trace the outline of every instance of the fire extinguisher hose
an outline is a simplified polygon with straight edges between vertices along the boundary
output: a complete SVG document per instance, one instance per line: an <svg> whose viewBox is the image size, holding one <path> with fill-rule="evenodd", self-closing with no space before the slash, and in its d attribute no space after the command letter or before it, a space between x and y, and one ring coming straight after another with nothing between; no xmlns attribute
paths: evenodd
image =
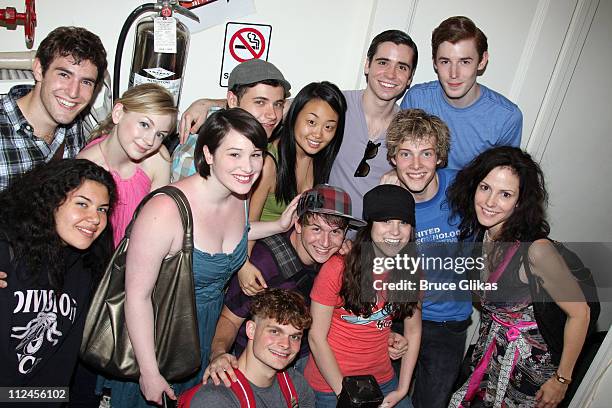
<svg viewBox="0 0 612 408"><path fill-rule="evenodd" d="M139 6L133 10L124 23L118 39L115 55L113 81L113 101L115 101L119 96L120 79L121 63L125 40L130 29L134 21L142 14L148 12L155 11L155 3L147 3Z"/></svg>

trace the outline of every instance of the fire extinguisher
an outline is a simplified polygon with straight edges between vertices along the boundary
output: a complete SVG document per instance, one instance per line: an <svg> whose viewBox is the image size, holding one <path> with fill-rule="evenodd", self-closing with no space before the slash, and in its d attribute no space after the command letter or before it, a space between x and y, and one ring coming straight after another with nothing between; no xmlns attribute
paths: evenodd
<svg viewBox="0 0 612 408"><path fill-rule="evenodd" d="M137 24L132 62L128 87L144 83L157 83L163 86L173 94L177 107L179 102L188 50L189 40L189 31L186 26L172 16L176 12L199 22L199 18L195 14L179 5L177 0L157 0L157 3L146 3L136 8L127 18L120 33L116 49L114 69L113 100L118 98L120 81L121 61L125 39L132 24L141 14L156 11L157 15L144 17Z"/></svg>

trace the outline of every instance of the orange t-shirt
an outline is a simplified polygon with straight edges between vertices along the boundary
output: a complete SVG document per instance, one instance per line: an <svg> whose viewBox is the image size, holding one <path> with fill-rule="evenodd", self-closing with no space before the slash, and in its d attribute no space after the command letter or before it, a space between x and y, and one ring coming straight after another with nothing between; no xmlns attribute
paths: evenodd
<svg viewBox="0 0 612 408"><path fill-rule="evenodd" d="M337 255L331 258L323 265L316 278L310 296L312 300L320 304L334 307L331 323L327 338L343 376L361 375L372 374L380 385L391 380L394 374L388 353L388 341L392 319L382 308L384 303L380 302L370 317L366 318L361 317L347 311L341 306L343 300L338 296L342 285L342 276L344 268L344 259ZM322 376L311 354L308 360L305 370L305 377L314 390L322 392L331 392L332 390Z"/></svg>

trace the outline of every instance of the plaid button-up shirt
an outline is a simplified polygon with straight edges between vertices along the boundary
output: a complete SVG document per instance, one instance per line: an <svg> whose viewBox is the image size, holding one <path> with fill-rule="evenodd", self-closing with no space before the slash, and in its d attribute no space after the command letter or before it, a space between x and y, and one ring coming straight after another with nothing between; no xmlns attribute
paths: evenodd
<svg viewBox="0 0 612 408"><path fill-rule="evenodd" d="M82 120L80 116L72 123L68 125L58 125L52 143L48 144L43 140L34 135L34 129L23 115L17 104L17 100L24 96L34 88L30 85L19 85L11 88L10 92L0 98L0 190L4 190L18 177L40 163L49 162L65 141L63 158L74 158L84 146L86 142L82 127Z"/></svg>

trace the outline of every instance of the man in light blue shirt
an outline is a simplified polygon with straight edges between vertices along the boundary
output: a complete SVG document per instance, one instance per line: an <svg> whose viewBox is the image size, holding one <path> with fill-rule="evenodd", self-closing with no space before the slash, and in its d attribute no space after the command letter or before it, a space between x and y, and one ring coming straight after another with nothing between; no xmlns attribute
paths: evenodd
<svg viewBox="0 0 612 408"><path fill-rule="evenodd" d="M452 139L447 168L461 169L480 153L492 147L504 145L520 146L522 127L522 114L517 105L498 93L477 82L477 78L484 70L488 62L487 39L483 32L467 17L455 16L444 21L432 32L432 55L434 68L438 76L438 80L413 86L405 95L401 104L401 109L419 108L442 119L449 126Z"/></svg>

